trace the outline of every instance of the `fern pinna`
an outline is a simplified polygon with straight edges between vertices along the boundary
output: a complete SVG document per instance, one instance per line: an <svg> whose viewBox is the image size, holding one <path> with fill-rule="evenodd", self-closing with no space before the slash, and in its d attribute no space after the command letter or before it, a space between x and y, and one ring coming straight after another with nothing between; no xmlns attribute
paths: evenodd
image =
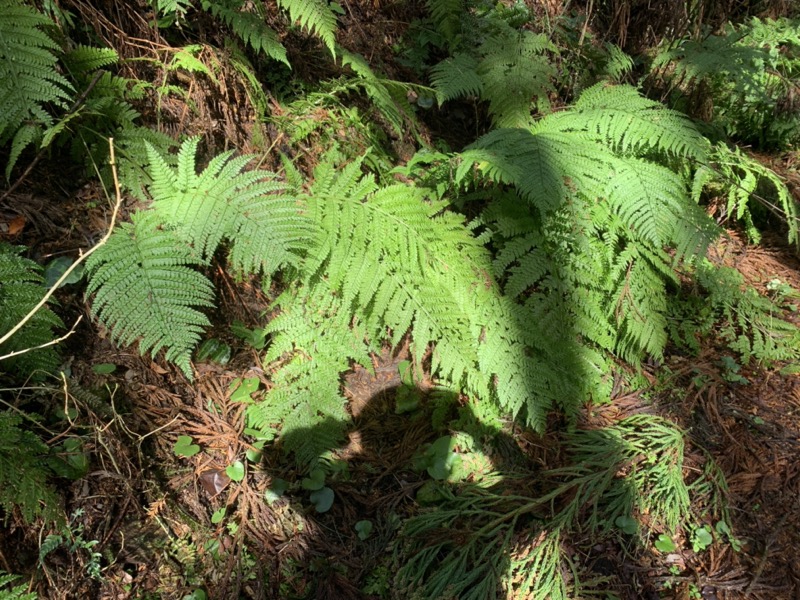
<svg viewBox="0 0 800 600"><path fill-rule="evenodd" d="M116 340L128 344L140 338L140 350L156 352L165 347L167 359L177 363L187 376L191 376L190 355L208 321L199 308L213 306L213 285L195 268L203 266L224 239L231 241L232 266L241 271L269 276L279 267L297 263L296 248L307 233L308 226L292 199L277 194L283 187L274 182L271 174L261 171L241 172L252 157L231 158L231 152L216 157L201 174L195 173L195 156L198 140L191 140L183 144L174 169L150 146L153 208L134 215L132 224L122 226L90 259L87 265L92 275L87 293L95 295L92 311L111 327Z"/></svg>

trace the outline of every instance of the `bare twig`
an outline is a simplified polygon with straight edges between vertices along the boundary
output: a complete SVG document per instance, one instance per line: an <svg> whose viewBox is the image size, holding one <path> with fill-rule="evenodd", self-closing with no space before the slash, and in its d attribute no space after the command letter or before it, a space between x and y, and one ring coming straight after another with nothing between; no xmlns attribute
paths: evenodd
<svg viewBox="0 0 800 600"><path fill-rule="evenodd" d="M16 351L0 356L0 361L32 351L41 349L58 344L72 335L84 316L79 316L68 333L56 339L51 340L38 346Z"/></svg>
<svg viewBox="0 0 800 600"><path fill-rule="evenodd" d="M113 231L122 201L121 191L117 172L114 147L113 142L113 138L109 138L110 158L110 164L112 171L116 199L115 204L108 229L106 233L98 243L87 251L79 256L76 260L62 275L49 290L45 293L43 297L20 322L4 335L0 339L0 345L8 340L26 324L46 303L52 296L58 288L80 264L99 248L106 243ZM2 356L1 361L9 356Z"/></svg>

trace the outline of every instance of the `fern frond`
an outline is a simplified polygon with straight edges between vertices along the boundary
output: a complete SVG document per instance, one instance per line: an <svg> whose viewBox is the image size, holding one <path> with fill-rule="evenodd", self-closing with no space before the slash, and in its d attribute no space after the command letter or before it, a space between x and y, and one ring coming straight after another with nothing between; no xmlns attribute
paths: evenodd
<svg viewBox="0 0 800 600"><path fill-rule="evenodd" d="M432 84L435 89L440 104L447 100L471 94L479 94L481 98L487 101L496 127L523 127L532 125L531 112L535 100L547 107L547 95L552 89L552 79L556 72L545 54L557 50L546 36L525 31L517 32L509 28L493 35L483 42L474 56L468 53L458 53L435 66L432 71Z"/></svg>
<svg viewBox="0 0 800 600"><path fill-rule="evenodd" d="M716 333L747 363L752 359L769 366L777 361L800 360L800 329L785 319L783 311L771 299L761 296L754 289L745 287L741 273L730 267L716 267L706 260L698 265L697 280L707 295L699 300L699 307L684 318L696 325L695 329L702 334ZM686 343L684 336L678 331L678 340ZM708 318L704 325L700 320L705 314Z"/></svg>
<svg viewBox="0 0 800 600"><path fill-rule="evenodd" d="M12 171L22 153L27 147L40 141L42 137L42 127L37 124L27 124L20 127L14 135L11 144L8 161L5 170L5 177L10 180Z"/></svg>
<svg viewBox="0 0 800 600"><path fill-rule="evenodd" d="M679 112L667 109L663 104L645 98L632 86L601 83L585 90L572 108L549 116L539 127L539 131L584 131L601 143L608 145L617 152L624 154L638 154L653 152L666 156L690 157L698 161L703 159L708 151L708 143L688 118Z"/></svg>
<svg viewBox="0 0 800 600"><path fill-rule="evenodd" d="M382 115L394 129L397 134L401 134L406 128L407 123L412 122L414 112L407 98L407 93L412 90L421 93L433 93L431 89L420 86L387 79L376 75L363 56L338 47L343 66L349 66L359 77L357 81Z"/></svg>
<svg viewBox="0 0 800 600"><path fill-rule="evenodd" d="M284 310L264 328L273 337L264 361L273 363L278 368L273 377L273 386L262 399L249 406L247 412L250 426L266 431L279 432L284 449L288 452L294 452L299 463L312 466L323 454L336 448L350 419L345 407L346 402L341 390L340 375L350 368L351 359L371 369L367 346L358 327L351 327L349 316L331 290L322 283L313 290L287 291L275 304Z"/></svg>
<svg viewBox="0 0 800 600"><path fill-rule="evenodd" d="M58 518L58 498L46 480L50 474L46 464L48 448L36 435L20 427L21 417L8 411L0 411L0 505L8 516L15 508L19 509L25 521L31 523L39 516L53 521Z"/></svg>
<svg viewBox="0 0 800 600"><path fill-rule="evenodd" d="M760 240L760 233L753 223L752 213L754 205L759 205L776 215L786 223L788 242L800 245L800 215L798 209L798 204L784 182L774 171L736 147L732 148L723 143L717 143L713 148L709 158L709 163L695 173L692 191L695 200L699 201L704 191L709 190L713 193L720 193L727 196L726 216L745 222L748 237L756 243Z"/></svg>
<svg viewBox="0 0 800 600"><path fill-rule="evenodd" d="M478 73L483 82L483 97L489 101L491 114L496 127L521 127L530 125L532 103L536 100L544 106L549 106L547 96L553 88L552 81L556 71L545 53L550 51L555 53L556 49L545 34L534 34L528 31L523 31L500 35L490 38L481 49L482 59L478 67Z"/></svg>
<svg viewBox="0 0 800 600"><path fill-rule="evenodd" d="M286 186L276 181L272 173L257 170L244 172L246 166L254 157L248 156L233 158L231 152L216 156L200 174L195 173L195 156L199 140L195 138L186 142L181 146L176 167L172 168L152 146L148 146L152 182L150 192L154 199L153 209L205 258L209 258L225 237L232 242L231 258L234 268L243 272L270 275L283 266L295 265L304 242L310 237L310 223L301 213L295 199L281 194Z"/></svg>
<svg viewBox="0 0 800 600"><path fill-rule="evenodd" d="M199 341L204 327L209 326L209 320L196 308L213 306L213 289L209 280L192 268L204 263L187 246L176 242L176 235L163 225L155 212L147 211L133 215L131 224L123 224L87 262L87 267L92 274L86 294L95 294L92 308L93 314L111 328L113 338L120 344L130 344L139 339L139 351L155 353L165 347L167 360L175 362L188 377L192 376L190 361L191 351Z"/></svg>
<svg viewBox="0 0 800 600"><path fill-rule="evenodd" d="M305 284L312 286L324 281L342 298L344 309L361 322L372 340L398 343L407 332L411 334L415 358L420 362L427 348L433 345L432 368L436 375L485 400L495 399L504 410L524 416L531 425L541 430L558 378L534 359L529 359L520 338L512 306L502 298L492 279L489 256L456 214L441 212L443 205L429 201L426 190L399 185L377 189L372 178L360 176L359 161L336 172L329 163L320 166L308 198L309 211L321 231L303 266Z"/></svg>
<svg viewBox="0 0 800 600"><path fill-rule="evenodd" d="M477 71L478 61L471 55L464 53L459 53L435 65L431 71L431 84L436 91L437 99L440 106L448 101L461 97L474 96L481 97L483 92L484 84Z"/></svg>
<svg viewBox="0 0 800 600"><path fill-rule="evenodd" d="M20 577L16 575L7 574L0 570L0 600L38 600L38 595L35 593L27 593L28 586L23 584L10 587Z"/></svg>
<svg viewBox="0 0 800 600"><path fill-rule="evenodd" d="M101 48L79 45L62 56L62 61L69 71L75 77L89 73L106 66L116 64L119 59L117 52L110 48Z"/></svg>
<svg viewBox="0 0 800 600"><path fill-rule="evenodd" d="M466 4L464 0L427 0L427 6L431 17L437 29L452 48L456 46L461 32L461 26L464 13L467 9Z"/></svg>
<svg viewBox="0 0 800 600"><path fill-rule="evenodd" d="M240 0L202 0L201 5L202 9L220 19L231 28L234 33L257 52L261 52L270 57L289 66L285 47L280 43L277 33L266 25L265 21L260 15L244 10L244 3Z"/></svg>
<svg viewBox="0 0 800 600"><path fill-rule="evenodd" d="M492 182L512 185L529 209L507 194L491 204L480 220L495 232L491 239L496 250L495 273L503 280L506 294L524 304L519 322L537 324L522 328L522 341L555 374L573 372L564 379L586 383L566 391L574 398L606 388L602 382L609 365L603 354L612 353L636 365L644 355L660 356L667 341L666 284L675 281L674 266L702 255L719 230L690 199L683 173L659 164L707 156L706 142L685 118L641 97L632 87L603 85L588 89L573 108L546 116L530 129L498 129L484 136L463 153L455 178L457 182L470 182L472 168ZM674 258L664 250L671 246L678 250ZM557 384L544 393L553 394Z"/></svg>
<svg viewBox="0 0 800 600"><path fill-rule="evenodd" d="M800 137L800 120L797 109L796 93L800 72L800 19L762 20L753 18L744 23L729 26L723 35L710 35L699 41L681 40L668 45L656 57L653 64L653 72L658 78L670 82L676 91L690 101L695 90L701 90L704 105L701 107L714 124L731 136L766 147L790 148Z"/></svg>
<svg viewBox="0 0 800 600"><path fill-rule="evenodd" d="M336 47L335 36L337 28L337 17L326 0L277 0L278 5L284 10L288 12L291 19L297 22L305 29L320 38L335 58L336 54Z"/></svg>
<svg viewBox="0 0 800 600"><path fill-rule="evenodd" d="M40 28L51 24L50 20L33 9L14 0L1 0L0 5L0 79L4 84L0 89L0 144L4 144L15 135L19 127L29 121L49 125L52 120L45 107L49 105L65 108L73 90L72 86L56 69L58 45Z"/></svg>
<svg viewBox="0 0 800 600"><path fill-rule="evenodd" d="M5 334L18 324L21 320L41 299L45 292L41 275L41 268L34 262L19 256L23 249L0 242L0 335ZM49 308L45 307L34 314L27 324L8 340L0 346L0 356L13 352L38 346L54 340L53 328L63 326L61 320ZM19 355L5 360L0 366L5 370L13 370L25 377L32 375L37 371L53 371L58 364L58 356L52 346Z"/></svg>
<svg viewBox="0 0 800 600"><path fill-rule="evenodd" d="M480 172L493 181L513 185L522 197L528 201L543 214L559 208L571 194L571 189L580 190L590 196L600 197L611 168L608 153L598 152L599 147L588 135L577 133L550 132L542 125L541 132L537 126L533 131L526 129L496 129L482 137L461 154L462 163L456 173L456 182L463 182L474 164Z"/></svg>
<svg viewBox="0 0 800 600"><path fill-rule="evenodd" d="M618 46L607 41L604 46L606 62L603 68L602 74L614 81L619 81L633 70L634 62L631 56L626 53Z"/></svg>

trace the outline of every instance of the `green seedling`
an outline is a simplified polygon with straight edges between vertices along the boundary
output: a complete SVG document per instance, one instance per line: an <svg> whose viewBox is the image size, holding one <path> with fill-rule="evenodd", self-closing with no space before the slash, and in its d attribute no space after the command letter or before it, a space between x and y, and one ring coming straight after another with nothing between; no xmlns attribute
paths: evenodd
<svg viewBox="0 0 800 600"><path fill-rule="evenodd" d="M656 549L663 553L667 553L672 552L676 549L676 545L670 537L664 534L660 534L656 540L654 546L655 544Z"/></svg>
<svg viewBox="0 0 800 600"><path fill-rule="evenodd" d="M280 478L274 478L271 485L266 491L264 495L267 502L270 506L274 504L285 493L289 486L288 482Z"/></svg>
<svg viewBox="0 0 800 600"><path fill-rule="evenodd" d="M212 524L217 524L221 523L224 518L226 514L226 507L221 507L212 514L211 519Z"/></svg>
<svg viewBox="0 0 800 600"><path fill-rule="evenodd" d="M58 475L72 480L76 480L81 478L87 474L89 469L89 460L88 455L84 452L82 439L78 437L71 437L64 440L64 442L56 446L51 449L51 455L48 460L48 464L53 471Z"/></svg>
<svg viewBox="0 0 800 600"><path fill-rule="evenodd" d="M52 288L55 284L72 265L74 261L69 257L64 256L53 259L45 266L44 273L44 280L46 288ZM78 283L83 277L85 268L83 264L79 264L66 278L58 287L66 285Z"/></svg>
<svg viewBox="0 0 800 600"><path fill-rule="evenodd" d="M246 456L247 460L253 463L257 463L261 460L263 453L263 448L267 440L258 440L252 444L252 448L246 451Z"/></svg>
<svg viewBox="0 0 800 600"><path fill-rule="evenodd" d="M311 491L316 491L321 489L325 484L326 474L324 470L320 468L316 468L310 473L308 477L304 478L301 483L302 488Z"/></svg>
<svg viewBox="0 0 800 600"><path fill-rule="evenodd" d="M311 502L315 505L315 510L319 513L326 513L331 507L334 500L334 493L332 489L326 486L312 492L309 497Z"/></svg>
<svg viewBox="0 0 800 600"><path fill-rule="evenodd" d="M103 363L97 364L92 366L92 371L96 374L103 375L112 373L116 370L117 366L112 363Z"/></svg>
<svg viewBox="0 0 800 600"><path fill-rule="evenodd" d="M225 468L225 473L232 481L239 482L243 480L245 475L245 467L242 461L238 460L232 464Z"/></svg>
<svg viewBox="0 0 800 600"><path fill-rule="evenodd" d="M722 368L723 370L722 376L725 381L736 384L747 385L750 383L748 379L744 377L740 374L741 366L731 356L723 356L716 364Z"/></svg>
<svg viewBox="0 0 800 600"><path fill-rule="evenodd" d="M638 529L638 522L631 517L627 516L620 516L616 518L615 523L616 526L627 535L633 535L637 533Z"/></svg>
<svg viewBox="0 0 800 600"><path fill-rule="evenodd" d="M417 458L416 465L418 469L425 469L431 477L437 480L448 480L452 475L457 466L460 459L459 455L454 450L457 441L451 436L443 436L438 439L429 446L421 457Z"/></svg>
<svg viewBox="0 0 800 600"><path fill-rule="evenodd" d="M735 552L739 552L742 546L740 541L736 538L734 536L728 524L724 521L718 521L715 526L715 530L718 535L727 537L729 542L731 546Z"/></svg>
<svg viewBox="0 0 800 600"><path fill-rule="evenodd" d="M692 543L692 548L695 553L706 550L713 542L713 538L710 530L706 526L695 528L691 539Z"/></svg>
<svg viewBox="0 0 800 600"><path fill-rule="evenodd" d="M367 539L370 535L373 529L373 525L372 521L368 520L359 520L355 525L355 529L357 533L359 539L363 541Z"/></svg>
<svg viewBox="0 0 800 600"><path fill-rule="evenodd" d="M248 329L241 321L235 320L231 326L231 330L234 335L241 339L253 348L257 350L265 348L267 331L263 328Z"/></svg>
<svg viewBox="0 0 800 600"><path fill-rule="evenodd" d="M181 435L183 436L179 436L173 448L173 452L176 456L189 457L193 456L199 452L200 452L200 446L192 443L193 441L192 436Z"/></svg>

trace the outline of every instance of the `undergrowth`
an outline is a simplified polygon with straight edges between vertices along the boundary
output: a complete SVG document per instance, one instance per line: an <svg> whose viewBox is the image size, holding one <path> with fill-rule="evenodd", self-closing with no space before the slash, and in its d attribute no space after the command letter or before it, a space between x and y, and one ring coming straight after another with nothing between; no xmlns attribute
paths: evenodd
<svg viewBox="0 0 800 600"><path fill-rule="evenodd" d="M210 265L259 284L272 296L271 317L257 324L267 347L259 357L272 385L244 398L248 432L292 452L302 473L327 466L350 421L340 378L357 363L370 371L374 355L408 341L414 372L428 374L457 400L475 405L478 422L500 432L503 417L543 435L556 414L567 426L557 432L566 464L543 471L537 488L511 494L497 482L528 479L530 473L499 469L485 481L442 482L435 504L406 519L395 552L397 598L576 597L596 584L583 578L564 542L570 533L587 533L644 553L654 537L676 539L703 518L727 523L723 481L710 475L688 476L683 464L686 432L661 417L637 414L594 429L581 422L584 407L611 402L616 376L663 360L669 342L697 352L700 337L715 333L741 360L769 367L800 359L800 336L775 302L745 287L739 273L710 263L706 250L722 233L703 205L708 198L723 198L723 217L742 221L752 240L759 240L757 212L763 206L783 217L790 242L798 243L797 205L779 176L729 141L758 141L763 147L789 145L798 135L790 88L797 81L797 38L790 21L750 21L719 36L668 42L653 62L653 76L684 99L670 108L626 82L634 60L565 21L537 31L526 8L430 0L431 52L417 65L427 69L431 85L393 80L336 41L338 4L308 0L279 1L280 15L314 35L350 75L327 81L273 114L247 51L289 65L280 34L267 24L270 7L260 2L163 0L154 3L160 29L189 27L193 14L202 13L229 28L243 44L233 52L261 118L284 133L260 155L199 155L200 137L177 142L142 125L136 105L154 86L114 74L120 58L110 48L55 43L54 23L20 1L0 0L0 76L24 81L0 94L0 145L8 147L7 180L28 151L66 153L83 169L107 177L105 137L117 139L122 187L143 201L87 261L86 299L115 342L171 361L189 381L196 375L191 357L211 325L207 313L217 305ZM46 481L60 466L15 412L0 412L0 504L7 514L18 508L27 521L43 516L57 503ZM422 149L405 165L395 167L387 139L424 140L416 114L422 110L446 111L457 102L470 102L492 125L458 153ZM58 370L60 358L50 343L62 322L47 307L0 347L4 378L17 380ZM44 294L38 266L4 243L0 247L0 334L7 333ZM706 125L690 119L689 99L699 90L709 90L716 105ZM217 78L189 45L174 56L188 73ZM715 501L703 515L692 514L692 495L713 488ZM348 103L362 93L380 117L378 125L365 123L367 112ZM260 168L282 139L279 173ZM573 65L587 71L565 79L558 65ZM435 95L439 108L424 106Z"/></svg>

